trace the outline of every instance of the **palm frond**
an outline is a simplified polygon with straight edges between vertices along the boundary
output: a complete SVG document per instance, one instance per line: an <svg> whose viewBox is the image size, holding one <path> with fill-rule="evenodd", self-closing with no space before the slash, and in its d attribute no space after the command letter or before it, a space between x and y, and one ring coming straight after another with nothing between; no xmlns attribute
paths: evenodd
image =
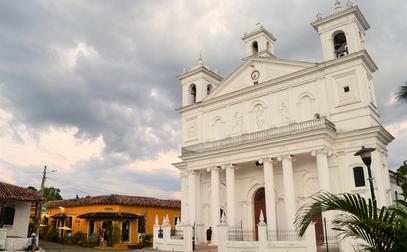
<svg viewBox="0 0 407 252"><path fill-rule="evenodd" d="M311 198L314 202L304 205L297 213L295 225L302 237L315 216L328 211L339 211L342 213L337 215L333 221L334 229L338 231L341 238L356 238L364 240L366 243L363 249L366 251L391 251L395 243L395 222L399 219L395 217L397 213L394 209L385 208L387 207L378 208L376 201L368 200L357 194L348 194L348 193L337 195L325 192L314 194Z"/></svg>
<svg viewBox="0 0 407 252"><path fill-rule="evenodd" d="M407 82L404 86L400 86L400 87L397 93L396 94L396 98L401 101L406 102L407 102Z"/></svg>

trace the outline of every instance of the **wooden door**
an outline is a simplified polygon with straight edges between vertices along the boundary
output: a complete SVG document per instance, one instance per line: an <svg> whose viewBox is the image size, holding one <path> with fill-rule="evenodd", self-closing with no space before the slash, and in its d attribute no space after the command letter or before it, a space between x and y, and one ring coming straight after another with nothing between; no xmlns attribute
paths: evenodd
<svg viewBox="0 0 407 252"><path fill-rule="evenodd" d="M316 236L317 246L319 246L323 245L324 241L323 221L322 215L321 213L313 218L313 220L315 223L315 232Z"/></svg>

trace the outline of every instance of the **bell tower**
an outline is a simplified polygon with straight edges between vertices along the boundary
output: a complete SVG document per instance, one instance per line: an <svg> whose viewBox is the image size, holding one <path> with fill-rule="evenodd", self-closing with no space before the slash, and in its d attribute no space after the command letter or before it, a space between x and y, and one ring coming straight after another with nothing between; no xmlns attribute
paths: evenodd
<svg viewBox="0 0 407 252"><path fill-rule="evenodd" d="M317 20L311 24L318 33L319 33L322 47L323 60L327 61L343 57L349 54L357 52L366 49L365 40L365 31L370 28L370 26L358 7L359 6L354 5L351 0L348 0L345 8L342 7L340 0L336 0L334 9L332 14L324 18L321 13L317 15Z"/></svg>
<svg viewBox="0 0 407 252"><path fill-rule="evenodd" d="M177 78L181 81L182 87L182 91L183 95L182 100L182 106L186 106L195 104L200 102L214 90L218 86L223 79L217 72L212 70L204 64L201 54L198 60L197 65L188 71L184 70L184 72Z"/></svg>
<svg viewBox="0 0 407 252"><path fill-rule="evenodd" d="M246 57L254 56L255 55L259 56L263 56L267 55L272 56L274 55L274 44L276 40L273 34L268 31L259 23L256 24L257 27L256 30L250 33L245 33L243 37L241 38L245 44L246 50Z"/></svg>

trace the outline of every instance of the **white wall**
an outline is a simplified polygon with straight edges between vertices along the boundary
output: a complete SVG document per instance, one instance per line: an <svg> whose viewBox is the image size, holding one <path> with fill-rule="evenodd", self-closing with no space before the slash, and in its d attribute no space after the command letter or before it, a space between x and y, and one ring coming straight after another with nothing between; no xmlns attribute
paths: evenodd
<svg viewBox="0 0 407 252"><path fill-rule="evenodd" d="M10 207L14 207L15 209L15 214L13 226L5 226L6 229L7 227L7 236L12 236L23 237L23 238L27 237L28 233L27 234L28 230L30 211L31 203L29 202L11 201L13 202L7 202L7 206Z"/></svg>

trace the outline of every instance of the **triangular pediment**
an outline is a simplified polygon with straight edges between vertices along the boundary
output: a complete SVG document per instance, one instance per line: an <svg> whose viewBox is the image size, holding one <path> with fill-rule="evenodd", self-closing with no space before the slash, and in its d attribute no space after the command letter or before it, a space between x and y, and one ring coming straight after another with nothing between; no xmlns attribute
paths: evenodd
<svg viewBox="0 0 407 252"><path fill-rule="evenodd" d="M259 84L287 75L316 65L315 64L306 62L293 61L278 59L274 57L252 57L254 58L249 58L225 79L210 95L204 99L207 100L243 89L255 85L256 80ZM258 79L252 79L252 74L254 71L258 71L259 75Z"/></svg>

